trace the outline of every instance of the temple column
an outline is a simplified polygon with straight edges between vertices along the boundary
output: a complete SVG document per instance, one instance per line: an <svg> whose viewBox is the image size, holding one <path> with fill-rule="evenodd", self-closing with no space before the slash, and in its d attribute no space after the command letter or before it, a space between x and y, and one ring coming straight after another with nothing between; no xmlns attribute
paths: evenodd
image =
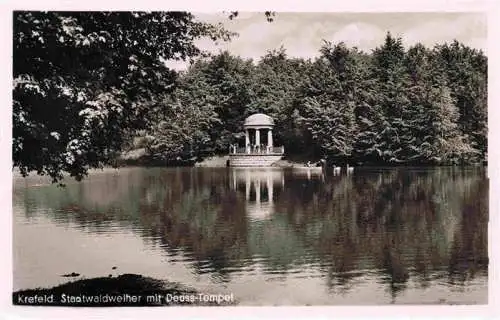
<svg viewBox="0 0 500 320"><path fill-rule="evenodd" d="M268 132L268 144L272 149L273 145L273 142L272 129L269 129Z"/></svg>

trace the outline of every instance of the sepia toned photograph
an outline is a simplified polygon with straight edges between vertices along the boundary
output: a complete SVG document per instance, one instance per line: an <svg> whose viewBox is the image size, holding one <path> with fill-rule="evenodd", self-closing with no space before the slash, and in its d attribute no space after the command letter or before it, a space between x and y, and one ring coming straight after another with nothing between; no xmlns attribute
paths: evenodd
<svg viewBox="0 0 500 320"><path fill-rule="evenodd" d="M16 306L74 307L187 306L378 306L401 305L488 305L488 266L489 183L488 172L488 73L487 14L480 12L333 12L232 11L216 12L146 11L13 11L12 99L12 304Z"/></svg>

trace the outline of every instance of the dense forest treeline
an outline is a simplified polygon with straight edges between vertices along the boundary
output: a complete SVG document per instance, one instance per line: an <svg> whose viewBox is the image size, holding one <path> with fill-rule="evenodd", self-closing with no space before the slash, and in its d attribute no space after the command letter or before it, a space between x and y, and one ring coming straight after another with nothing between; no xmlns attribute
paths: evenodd
<svg viewBox="0 0 500 320"><path fill-rule="evenodd" d="M268 52L258 63L223 52L210 58L200 59L178 76L176 89L163 97L164 111L153 115L150 128L141 132L134 147L145 147L151 157L167 161L177 159L195 159L217 154L226 154L230 144L237 143L244 145L243 124L245 117L258 112L266 113L275 119L275 144L284 145L288 157L301 156L318 159L325 156L337 163L346 161L365 164L426 164L439 165L476 163L487 159L487 59L482 52L468 47L456 41L431 48L418 44L405 50L401 39L393 37L388 32L384 42L370 54L348 47L343 43L334 44L325 42L318 58L305 60L287 56L285 48Z"/></svg>
<svg viewBox="0 0 500 320"><path fill-rule="evenodd" d="M334 161L370 164L471 164L487 159L487 58L482 52L465 46L457 41L428 48L418 44L406 50L401 40L390 35L372 53L365 53L340 43L324 43L317 58L306 60L287 56L286 48L270 51L258 61L246 60L226 52L211 54L197 47L195 40L204 38L228 42L236 35L219 25L197 21L193 14L184 12L40 12L17 11L13 13L13 165L25 176L30 172L51 176L54 182L61 180L64 172L80 181L90 169L113 163L124 151L138 148L146 151L146 160L163 164L195 161L211 155L226 154L233 143L242 144L242 126L244 118L256 112L266 113L275 119L275 144L284 145L287 157L301 156L310 159L324 157ZM192 61L188 70L179 72L169 69L164 62L171 60ZM274 14L266 12L267 21L272 21ZM227 19L237 16L233 11Z"/></svg>

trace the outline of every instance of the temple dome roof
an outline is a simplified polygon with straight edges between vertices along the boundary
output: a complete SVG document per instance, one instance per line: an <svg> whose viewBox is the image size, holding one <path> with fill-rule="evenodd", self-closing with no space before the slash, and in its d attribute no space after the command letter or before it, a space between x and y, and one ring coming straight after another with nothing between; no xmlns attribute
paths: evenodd
<svg viewBox="0 0 500 320"><path fill-rule="evenodd" d="M257 113L250 116L245 119L244 126L274 126L274 120L269 116L265 114L261 113Z"/></svg>

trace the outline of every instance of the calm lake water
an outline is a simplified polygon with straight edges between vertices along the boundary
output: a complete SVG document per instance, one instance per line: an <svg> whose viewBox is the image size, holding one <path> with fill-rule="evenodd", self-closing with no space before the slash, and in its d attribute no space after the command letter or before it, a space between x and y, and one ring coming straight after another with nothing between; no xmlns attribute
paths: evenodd
<svg viewBox="0 0 500 320"><path fill-rule="evenodd" d="M62 274L76 272L87 278L132 273L178 282L207 293L233 293L240 305L347 305L453 303L488 303L488 180L484 168L358 169L352 174L336 176L307 170L214 168L125 168L93 173L81 183L68 180L66 188L58 188L37 177L15 178L13 182L13 236L14 290L52 286L69 281Z"/></svg>

